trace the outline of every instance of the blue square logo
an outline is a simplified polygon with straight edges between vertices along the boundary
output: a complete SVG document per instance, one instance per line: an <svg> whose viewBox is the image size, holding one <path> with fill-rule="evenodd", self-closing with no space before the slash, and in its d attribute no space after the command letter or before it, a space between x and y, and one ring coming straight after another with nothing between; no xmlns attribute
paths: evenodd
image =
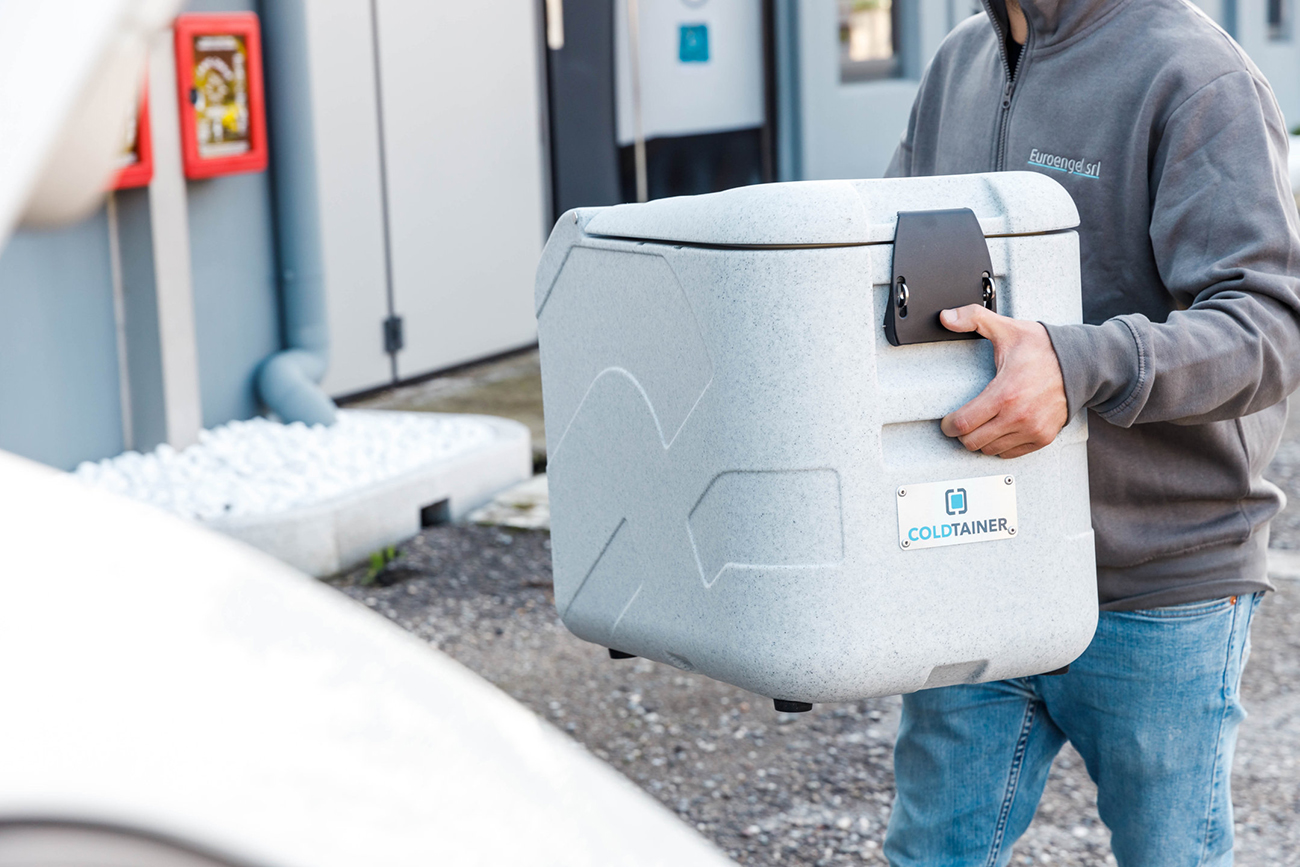
<svg viewBox="0 0 1300 867"><path fill-rule="evenodd" d="M957 515L966 513L967 509L967 494L965 488L956 488L945 491L945 509L948 515Z"/></svg>
<svg viewBox="0 0 1300 867"><path fill-rule="evenodd" d="M707 24L681 24L680 28L679 47L679 61L683 63L705 63L709 61L709 37Z"/></svg>

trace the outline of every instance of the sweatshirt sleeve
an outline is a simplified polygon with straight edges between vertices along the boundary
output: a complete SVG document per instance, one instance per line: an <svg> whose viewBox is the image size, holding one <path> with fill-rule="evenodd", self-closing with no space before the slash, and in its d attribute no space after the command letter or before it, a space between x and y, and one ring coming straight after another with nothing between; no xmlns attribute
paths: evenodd
<svg viewBox="0 0 1300 867"><path fill-rule="evenodd" d="M912 177L913 169L912 162L913 146L918 118L919 108L923 96L926 92L926 86L930 76L930 70L933 65L934 60L924 72L910 111L908 122L900 138L899 143L882 177L889 178Z"/></svg>
<svg viewBox="0 0 1300 867"><path fill-rule="evenodd" d="M1150 241L1161 279L1178 308L1159 324L1140 314L1119 315L1098 325L1046 326L1061 364L1071 416L1085 406L1119 427L1158 421L1192 424L1242 417L1281 402L1300 384L1300 222L1288 178L1286 130L1272 94L1264 83L1245 70L1223 75L1198 90L1171 114L1152 156Z"/></svg>
<svg viewBox="0 0 1300 867"><path fill-rule="evenodd" d="M906 133L901 138L883 177L888 178L897 178L909 176L911 151Z"/></svg>

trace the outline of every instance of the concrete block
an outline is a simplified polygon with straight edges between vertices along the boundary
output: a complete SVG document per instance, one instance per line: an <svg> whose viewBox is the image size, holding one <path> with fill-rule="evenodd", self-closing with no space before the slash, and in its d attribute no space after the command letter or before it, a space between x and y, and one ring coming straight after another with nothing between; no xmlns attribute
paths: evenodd
<svg viewBox="0 0 1300 867"><path fill-rule="evenodd" d="M272 514L214 519L205 523L210 527L253 546L302 571L318 577L334 574L363 562L375 550L406 541L421 530L421 510L446 500L450 520L461 520L499 492L532 476L531 438L526 426L511 420L486 416L472 417L490 427L494 436L475 448L423 466L395 478L355 489L319 503Z"/></svg>

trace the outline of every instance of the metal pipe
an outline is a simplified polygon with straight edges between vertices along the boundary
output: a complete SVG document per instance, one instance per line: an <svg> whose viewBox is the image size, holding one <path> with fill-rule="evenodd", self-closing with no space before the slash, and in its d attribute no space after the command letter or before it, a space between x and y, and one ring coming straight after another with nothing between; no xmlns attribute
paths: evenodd
<svg viewBox="0 0 1300 867"><path fill-rule="evenodd" d="M328 368L329 340L314 142L304 0L287 0L266 5L263 20L266 45L268 98L271 108L273 177L284 343L288 347L265 360L257 372L256 385L260 400L284 422L332 425L337 407L318 385Z"/></svg>
<svg viewBox="0 0 1300 867"><path fill-rule="evenodd" d="M133 403L131 389L126 324L124 282L121 255L121 248L116 193L111 191L106 195L106 212L108 227L110 262L117 356L119 387L119 399L124 451L135 450L134 434Z"/></svg>
<svg viewBox="0 0 1300 867"><path fill-rule="evenodd" d="M387 307L390 320L397 316L392 261L392 249L388 174L381 50L379 28L378 0L370 0L370 13L375 83L376 113L376 125L378 144L378 161L384 255L384 270ZM390 378L393 383L400 381L397 355L400 345L389 349Z"/></svg>
<svg viewBox="0 0 1300 867"><path fill-rule="evenodd" d="M646 145L643 126L642 113L639 37L639 17L637 0L626 0L628 27L630 78L634 130L634 157L636 180L637 202L648 202L648 187Z"/></svg>

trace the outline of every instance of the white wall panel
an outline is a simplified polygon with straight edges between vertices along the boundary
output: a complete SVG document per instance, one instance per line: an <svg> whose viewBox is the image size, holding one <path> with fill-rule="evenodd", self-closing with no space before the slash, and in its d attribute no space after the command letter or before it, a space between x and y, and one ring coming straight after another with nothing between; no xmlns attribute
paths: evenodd
<svg viewBox="0 0 1300 867"><path fill-rule="evenodd" d="M532 343L536 328L532 304L534 272L547 226L544 218L537 10L529 0L504 0L492 3L377 0L395 311L404 318L406 348L398 356L398 375L405 378Z"/></svg>
<svg viewBox="0 0 1300 867"><path fill-rule="evenodd" d="M644 138L698 134L758 127L764 123L764 82L761 4L752 0L715 0L702 4L671 0L638 0L642 119ZM635 134L626 0L615 0L615 41L618 144L632 144ZM707 31L708 59L703 62L682 62L680 53L681 27L703 26Z"/></svg>
<svg viewBox="0 0 1300 867"><path fill-rule="evenodd" d="M916 76L850 83L840 82L837 0L800 0L798 21L800 102L802 138L802 177L807 179L870 178L882 176L904 130L917 89L919 73L928 64L951 23L959 22L969 11L963 0L893 0L903 4L917 3L915 33L904 33L905 50L920 53L917 62L904 59L904 68L915 67Z"/></svg>
<svg viewBox="0 0 1300 867"><path fill-rule="evenodd" d="M385 384L391 379L391 363L383 345L382 324L388 313L383 236L379 140L377 132L377 102L368 0L316 0L306 3L311 75L315 97L314 121L322 241L331 342L331 365L322 386L328 394L342 394Z"/></svg>

